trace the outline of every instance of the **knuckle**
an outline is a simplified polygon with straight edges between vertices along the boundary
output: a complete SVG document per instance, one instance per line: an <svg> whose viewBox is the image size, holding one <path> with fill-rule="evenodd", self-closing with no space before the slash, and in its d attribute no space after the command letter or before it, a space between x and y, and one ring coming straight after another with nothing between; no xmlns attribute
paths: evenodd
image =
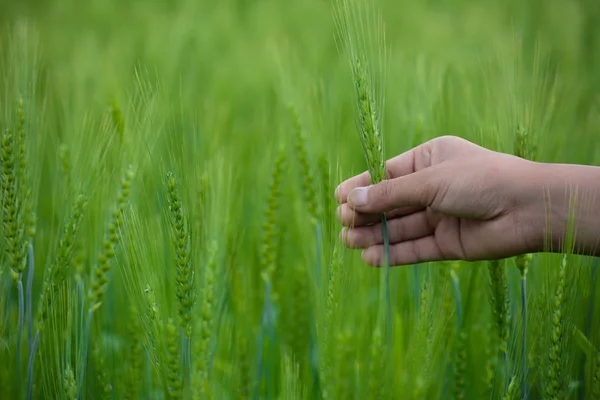
<svg viewBox="0 0 600 400"><path fill-rule="evenodd" d="M394 224L393 233L394 241L398 242L402 242L404 240L403 233L405 231L404 226L404 224L401 219Z"/></svg>
<svg viewBox="0 0 600 400"><path fill-rule="evenodd" d="M454 135L444 135L437 138L438 143L446 145L453 145L466 142L466 140L458 136Z"/></svg>
<svg viewBox="0 0 600 400"><path fill-rule="evenodd" d="M415 262L416 263L420 263L421 261L421 256L420 247L417 240L410 242L411 243L409 251L410 255L410 256Z"/></svg>
<svg viewBox="0 0 600 400"><path fill-rule="evenodd" d="M363 245L368 246L372 246L377 243L378 239L377 230L372 228L373 227L369 227L369 231L365 232L365 236Z"/></svg>
<svg viewBox="0 0 600 400"><path fill-rule="evenodd" d="M422 203L428 205L426 206L431 206L436 200L438 194L439 186L438 178L432 176L424 180L421 184L420 193L421 199L420 199Z"/></svg>
<svg viewBox="0 0 600 400"><path fill-rule="evenodd" d="M452 144L456 142L457 137L456 136L448 135L442 135L444 136L440 136L433 139L429 142L430 147L436 146L440 146L444 147Z"/></svg>
<svg viewBox="0 0 600 400"><path fill-rule="evenodd" d="M393 195L393 186L392 181L387 180L378 184L377 195L377 200L376 198L377 205L382 207L387 208L391 202L391 199Z"/></svg>

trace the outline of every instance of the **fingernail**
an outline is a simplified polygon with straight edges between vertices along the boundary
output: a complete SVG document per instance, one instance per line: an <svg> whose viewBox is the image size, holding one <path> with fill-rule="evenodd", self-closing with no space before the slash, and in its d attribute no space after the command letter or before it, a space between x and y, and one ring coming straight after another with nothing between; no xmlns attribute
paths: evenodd
<svg viewBox="0 0 600 400"><path fill-rule="evenodd" d="M335 190L334 195L335 199L340 203L344 200L340 198L340 186L338 186Z"/></svg>
<svg viewBox="0 0 600 400"><path fill-rule="evenodd" d="M361 207L366 205L368 200L368 187L363 187L361 188L357 188L351 191L348 198L348 201L355 206Z"/></svg>
<svg viewBox="0 0 600 400"><path fill-rule="evenodd" d="M342 243L346 244L347 243L348 229L346 228L342 228L340 232L340 238L342 242Z"/></svg>
<svg viewBox="0 0 600 400"><path fill-rule="evenodd" d="M373 253L372 247L370 248L364 249L361 253L361 257L363 261L369 265L373 266L377 266L375 261L375 257Z"/></svg>

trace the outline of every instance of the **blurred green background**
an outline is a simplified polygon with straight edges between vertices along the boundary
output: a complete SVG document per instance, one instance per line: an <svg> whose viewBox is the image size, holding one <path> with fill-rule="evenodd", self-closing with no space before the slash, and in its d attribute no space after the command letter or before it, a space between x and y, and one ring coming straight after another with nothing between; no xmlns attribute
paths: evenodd
<svg viewBox="0 0 600 400"><path fill-rule="evenodd" d="M367 169L357 133L354 92L347 57L335 43L334 1L233 0L209 1L94 0L34 1L0 1L0 129L17 124L17 99L23 97L36 213L34 305L42 287L43 272L55 257L59 233L78 192L89 198L66 282L61 284L52 327L45 331L35 363L34 393L41 398L70 398L67 371L71 364L80 375L83 325L77 313L95 267L123 174L130 163L136 172L105 300L92 325L89 370L82 392L92 398L172 398L167 357L151 340L166 343L162 330L157 339L148 315L148 286L155 292L162 318L176 317L174 250L171 246L164 177L169 170L176 175L191 234L191 258L198 286L194 322L200 333L206 319L207 267L216 269L213 331L209 331L212 398L503 398L511 381L519 375L522 333L518 273L512 260L506 260L511 333L504 365L494 352L487 263L455 263L452 277L445 262L394 269L391 273L395 347L384 354L391 375L378 374L381 348L372 347L379 275L361 262L358 252L340 249L332 193L339 181ZM375 0L374 5L382 13L390 59L386 70L383 128L387 158L437 136L453 134L497 150L513 153L516 133L526 131L537 148L536 161L600 164L600 2L593 0ZM535 255L529 275L528 385L514 391L543 399L553 378L561 383L562 397L596 398L600 373L600 331L595 292L597 264L587 257L572 257L565 289L563 358L559 378L547 375L560 256ZM0 370L0 394L19 399L25 392L26 363L15 366L17 292L6 268L2 269L5 295L0 300L0 360L12 367ZM285 159L274 220L268 220L269 190L278 153ZM276 262L270 294L261 278L266 237ZM288 105L296 107L303 131L299 136L291 121ZM191 350L200 360L209 352L192 341ZM465 325L454 331L455 317L464 312ZM265 308L274 307L272 326L265 322ZM185 394L198 394L185 377ZM181 363L183 377L187 367L184 348ZM321 337L324 323L330 332Z"/></svg>
<svg viewBox="0 0 600 400"><path fill-rule="evenodd" d="M278 115L272 110L280 104L284 91L293 91L303 102L312 105L322 125L315 141L337 144L339 157L346 164L345 150L356 144L353 135L339 137L347 119L342 114L351 100L345 57L335 46L331 1L309 1L298 2L262 1L103 1L35 1L3 2L0 18L4 25L24 20L34 23L39 33L45 63L51 72L51 87L64 114L76 116L85 110L102 108L112 96L121 99L132 86L135 66L140 66L161 82L162 88L180 103L180 109L198 114L201 122L222 118L227 127L214 136L233 137L238 130L260 130L263 137L276 134ZM568 137L589 141L593 136L585 121L598 92L598 3L591 0L569 1L452 1L376 1L384 17L391 58L388 69L385 130L389 141L388 154L395 154L414 144L412 130L419 124L426 138L448 133L472 138L498 127L504 132L518 124L516 114L547 114L550 121L542 136L558 145L543 146L549 158L574 159L577 155L560 138ZM213 107L205 113L203 107Z"/></svg>

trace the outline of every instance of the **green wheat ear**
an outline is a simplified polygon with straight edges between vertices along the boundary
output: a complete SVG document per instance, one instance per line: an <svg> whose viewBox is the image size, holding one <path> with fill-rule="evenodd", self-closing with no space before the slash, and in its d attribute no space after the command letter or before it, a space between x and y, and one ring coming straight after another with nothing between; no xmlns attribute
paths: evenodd
<svg viewBox="0 0 600 400"><path fill-rule="evenodd" d="M62 380L63 394L66 399L73 400L77 399L77 386L74 372L69 363L67 366L63 374Z"/></svg>
<svg viewBox="0 0 600 400"><path fill-rule="evenodd" d="M504 385L502 391L503 395L506 392L508 383L508 352L510 325L510 321L508 289L508 285L503 262L498 260L491 260L488 265L490 290L489 291L489 296L495 333L495 337L497 346L492 352L492 362L496 365L495 356L499 354L502 356L503 378Z"/></svg>
<svg viewBox="0 0 600 400"><path fill-rule="evenodd" d="M348 54L355 92L355 99L357 108L359 135L372 183L375 184L387 179L383 136L380 125L380 118L383 107L383 91L381 87L377 88L373 67L380 69L381 76L376 77L383 81L385 73L385 43L383 31L383 23L379 16L374 17L373 10L362 3L354 0L338 0L337 5L336 23L344 48ZM380 294L378 315L379 323L384 324L381 334L385 336L388 345L392 345L392 317L390 293L389 262L389 240L386 214L381 214L381 219L383 242L383 267L380 274Z"/></svg>
<svg viewBox="0 0 600 400"><path fill-rule="evenodd" d="M521 158L529 160L534 160L537 154L537 147L534 140L533 134L523 127L519 127L515 135L513 150L515 155Z"/></svg>
<svg viewBox="0 0 600 400"><path fill-rule="evenodd" d="M112 263L115 256L116 247L119 242L119 238L118 233L123 223L123 213L125 209L130 192L131 184L134 177L133 167L129 167L121 182L120 190L117 199L116 207L114 209L103 241L101 250L96 264L93 270L91 287L89 293L89 311L93 312L100 308L108 284L109 274L112 268Z"/></svg>
<svg viewBox="0 0 600 400"><path fill-rule="evenodd" d="M285 152L281 148L274 163L272 174L272 179L269 188L267 203L262 231L262 240L260 252L261 276L265 281L270 283L276 268L276 254L277 238L279 234L278 223L278 212L280 208L281 196L282 177L285 166Z"/></svg>
<svg viewBox="0 0 600 400"><path fill-rule="evenodd" d="M214 336L215 323L215 305L216 301L215 290L217 266L218 245L216 241L209 242L208 253L208 259L206 263L204 285L202 296L202 307L200 313L201 319L200 331L197 340L197 344L195 372L193 379L194 392L193 399L202 399L211 398L210 373L210 348L211 340Z"/></svg>
<svg viewBox="0 0 600 400"><path fill-rule="evenodd" d="M355 93L355 98L357 109L359 134L361 143L371 178L372 183L377 183L386 179L384 140L380 124L382 115L384 94L383 83L385 79L386 65L387 60L385 38L381 17L370 7L357 0L337 0L336 25L342 44L348 55Z"/></svg>
<svg viewBox="0 0 600 400"><path fill-rule="evenodd" d="M372 183L376 184L386 179L386 175L384 149L383 139L376 110L376 106L372 87L366 65L357 58L353 65L353 73L359 113L359 130L361 142L368 167Z"/></svg>
<svg viewBox="0 0 600 400"><path fill-rule="evenodd" d="M111 111L110 109L111 118L114 128L118 134L121 140L124 136L125 126L125 119L123 113L114 99L111 102Z"/></svg>
<svg viewBox="0 0 600 400"><path fill-rule="evenodd" d="M317 225L321 219L321 211L319 204L317 193L317 189L311 160L309 154L309 150L307 146L308 141L305 129L302 124L296 108L294 104L290 104L288 107L291 117L291 121L294 129L294 143L295 151L300 167L302 182L302 195L313 225Z"/></svg>
<svg viewBox="0 0 600 400"><path fill-rule="evenodd" d="M1 142L0 161L2 165L1 176L1 191L3 222L3 231L5 243L5 250L12 277L16 282L20 280L20 277L25 267L26 257L26 239L25 232L20 226L23 219L22 211L19 206L22 201L19 195L19 164L15 153L17 145L17 138L11 130L7 129L2 136Z"/></svg>
<svg viewBox="0 0 600 400"><path fill-rule="evenodd" d="M73 204L73 209L71 214L64 224L61 236L59 240L57 253L54 261L46 272L42 289L39 298L37 321L38 330L42 329L44 324L48 318L52 305L51 300L57 293L60 285L68 276L68 268L73 265L72 259L86 201L84 195L79 195Z"/></svg>
<svg viewBox="0 0 600 400"><path fill-rule="evenodd" d="M176 296L178 301L177 306L180 324L188 339L192 336L192 310L194 302L193 281L194 283L194 270L191 263L190 256L190 241L189 222L184 210L179 189L178 184L173 173L169 172L167 176L166 188L169 206L171 231L171 239L174 245L176 256Z"/></svg>

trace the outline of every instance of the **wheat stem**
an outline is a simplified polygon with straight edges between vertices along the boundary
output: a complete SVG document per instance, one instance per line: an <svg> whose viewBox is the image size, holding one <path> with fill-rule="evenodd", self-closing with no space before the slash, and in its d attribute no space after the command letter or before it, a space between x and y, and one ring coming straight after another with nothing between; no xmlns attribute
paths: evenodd
<svg viewBox="0 0 600 400"><path fill-rule="evenodd" d="M517 257L515 261L517 267L520 273L521 283L521 297L522 319L523 330L522 337L521 359L522 365L521 378L522 398L526 400L527 396L527 381L526 383L527 375L527 303L526 280L527 274L532 257L532 254L525 254Z"/></svg>
<svg viewBox="0 0 600 400"><path fill-rule="evenodd" d="M17 335L16 352L17 370L17 374L19 393L21 390L21 355L22 339L24 324L24 291L22 281L22 275L20 274L18 278L17 284L18 296L18 320Z"/></svg>
<svg viewBox="0 0 600 400"><path fill-rule="evenodd" d="M587 389L587 392L592 394L594 398L600 398L600 353L595 354L595 361L593 367L592 387Z"/></svg>
<svg viewBox="0 0 600 400"><path fill-rule="evenodd" d="M457 342L455 371L454 400L460 400L465 398L465 387L466 383L465 380L467 364L467 344L468 334L463 331L459 331L457 335Z"/></svg>
<svg viewBox="0 0 600 400"><path fill-rule="evenodd" d="M415 300L415 309L417 314L420 313L421 307L421 296L417 295L420 291L421 287L418 270L418 266L419 265L415 264L410 267L412 269L413 283L413 290L415 294L414 298Z"/></svg>
<svg viewBox="0 0 600 400"><path fill-rule="evenodd" d="M33 340L28 361L27 374L28 378L27 385L27 400L31 400L33 398L33 394L34 362L37 351L39 340L40 331L37 331Z"/></svg>
<svg viewBox="0 0 600 400"><path fill-rule="evenodd" d="M210 346L212 338L216 336L213 328L215 325L214 319L215 299L215 279L217 248L217 242L212 242L209 248L209 258L205 270L205 277L201 316L202 314L200 335L198 338L198 351L196 355L196 370L194 386L194 399L206 399L211 397L210 376L212 356Z"/></svg>
<svg viewBox="0 0 600 400"><path fill-rule="evenodd" d="M31 354L31 349L33 337L33 329L32 306L32 291L34 276L34 258L33 245L30 243L28 246L28 272L26 288L26 316L28 328L28 345L29 351Z"/></svg>
<svg viewBox="0 0 600 400"><path fill-rule="evenodd" d="M548 359L549 364L548 369L548 379L545 390L547 398L552 399L562 398L564 394L563 380L563 356L565 335L564 308L566 283L567 256L565 253L559 268L558 280L554 296L554 307L552 317L552 330L550 340Z"/></svg>
<svg viewBox="0 0 600 400"><path fill-rule="evenodd" d="M322 257L323 249L322 251L323 242L323 238L322 240L323 235L322 231L321 226L317 221L315 224L316 249L316 269L315 274L317 282L317 288L320 290L322 286L321 279L321 272L322 274L321 267Z"/></svg>
<svg viewBox="0 0 600 400"><path fill-rule="evenodd" d="M258 353L257 356L257 378L255 384L254 399L258 399L260 396L260 390L263 377L263 371L265 363L263 349L265 334L267 331L270 337L274 336L271 334L272 326L272 315L271 292L270 281L265 281L265 296L261 321L260 330L257 342ZM271 340L268 344L272 345Z"/></svg>
<svg viewBox="0 0 600 400"><path fill-rule="evenodd" d="M189 383L191 380L191 338L186 336L185 329L181 328L181 334L182 338L181 339L183 367L183 374L185 378L184 381Z"/></svg>
<svg viewBox="0 0 600 400"><path fill-rule="evenodd" d="M386 331L386 340L389 348L392 344L393 339L392 324L391 299L390 290L390 281L389 277L390 273L389 258L389 239L387 219L386 214L381 215L383 242L384 242L383 257L384 263L383 268L382 283L383 303L385 306L384 314Z"/></svg>
<svg viewBox="0 0 600 400"><path fill-rule="evenodd" d="M148 351L146 351L145 364L145 384L146 398L150 398L152 394L152 372L151 359L150 355Z"/></svg>
<svg viewBox="0 0 600 400"><path fill-rule="evenodd" d="M30 381L32 385L33 365L33 359L35 356L35 352L33 344L33 329L32 306L32 291L34 272L34 256L32 243L30 243L28 247L28 273L26 291L26 314L28 329L28 342L29 358L31 361L31 369L28 363L28 383L27 398L31 399L30 395L32 395L32 386L30 392Z"/></svg>
<svg viewBox="0 0 600 400"><path fill-rule="evenodd" d="M386 360L386 352L381 330L379 326L376 326L373 335L370 351L369 376L368 387L369 393L368 398L370 399L379 400L385 398L386 392L386 369L387 365Z"/></svg>
<svg viewBox="0 0 600 400"><path fill-rule="evenodd" d="M521 383L523 400L527 399L527 339L527 310L526 274L532 257L531 254L528 254L517 257L516 261L517 267L520 271L521 281L521 296L522 320L523 330L521 356L522 360ZM534 135L529 130L520 125L515 135L514 148L515 155L523 159L534 160L537 152L537 147L534 141Z"/></svg>
<svg viewBox="0 0 600 400"><path fill-rule="evenodd" d="M493 315L497 333L499 340L499 350L502 355L502 365L504 369L504 373L503 382L504 382L503 395L505 395L509 385L508 372L508 348L509 326L510 317L509 310L508 285L503 265L500 261L494 260L489 263L489 269L491 281L490 282L491 289L490 294Z"/></svg>
<svg viewBox="0 0 600 400"><path fill-rule="evenodd" d="M463 307L461 294L460 289L460 283L457 272L458 268L458 264L454 263L452 267L450 274L452 279L456 302L457 314L457 332L459 331L462 325L463 315Z"/></svg>
<svg viewBox="0 0 600 400"><path fill-rule="evenodd" d="M85 328L83 340L83 351L81 361L80 363L81 367L81 371L79 379L77 392L78 394L77 398L84 399L85 395L84 389L85 385L86 372L88 361L88 355L90 343L91 324L93 317L94 309L89 309L88 311Z"/></svg>
<svg viewBox="0 0 600 400"><path fill-rule="evenodd" d="M527 294L526 287L526 277L524 274L521 278L521 294L522 316L523 333L522 346L522 373L521 382L523 393L522 398L525 400L527 399L527 337L527 303L526 298Z"/></svg>
<svg viewBox="0 0 600 400"><path fill-rule="evenodd" d="M600 258L596 257L593 262L592 268L591 287L591 291L589 303L588 307L585 336L589 336L591 330L594 312L596 296L596 284L598 273L599 266L599 262Z"/></svg>
<svg viewBox="0 0 600 400"><path fill-rule="evenodd" d="M585 336L589 337L592 326L593 319L596 299L596 284L598 272L599 262L600 258L595 257L592 266L592 272L590 294L587 312L587 317L585 331ZM587 356L586 354L586 358L582 359L581 363L582 379L583 382L587 382L586 377L586 372L585 365Z"/></svg>

